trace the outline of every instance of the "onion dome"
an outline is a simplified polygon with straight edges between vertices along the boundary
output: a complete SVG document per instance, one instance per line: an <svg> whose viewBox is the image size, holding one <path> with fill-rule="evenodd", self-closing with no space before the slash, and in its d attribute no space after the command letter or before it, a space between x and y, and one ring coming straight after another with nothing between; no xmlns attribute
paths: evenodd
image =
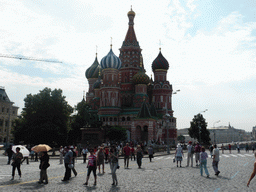
<svg viewBox="0 0 256 192"><path fill-rule="evenodd" d="M168 61L164 58L161 52L162 51L160 51L156 59L153 61L152 66L152 70L154 71L158 69L163 69L167 70L169 69L169 65Z"/></svg>
<svg viewBox="0 0 256 192"><path fill-rule="evenodd" d="M100 63L101 68L104 69L109 68L120 69L121 67L121 60L113 53L112 48L111 48L108 54L104 57L102 59Z"/></svg>
<svg viewBox="0 0 256 192"><path fill-rule="evenodd" d="M146 76L144 69L141 68L139 72L135 75L133 76L132 80L134 84L148 84L149 82L149 78L147 74Z"/></svg>
<svg viewBox="0 0 256 192"><path fill-rule="evenodd" d="M98 79L93 85L93 89L99 89L101 84L101 81Z"/></svg>
<svg viewBox="0 0 256 192"><path fill-rule="evenodd" d="M94 78L98 78L99 74L99 69L100 71L99 66L100 68L99 63L97 59L97 54L94 62L87 70L86 69L85 75L87 79Z"/></svg>
<svg viewBox="0 0 256 192"><path fill-rule="evenodd" d="M132 10L132 6L131 9L127 14L129 16L135 16L135 12Z"/></svg>

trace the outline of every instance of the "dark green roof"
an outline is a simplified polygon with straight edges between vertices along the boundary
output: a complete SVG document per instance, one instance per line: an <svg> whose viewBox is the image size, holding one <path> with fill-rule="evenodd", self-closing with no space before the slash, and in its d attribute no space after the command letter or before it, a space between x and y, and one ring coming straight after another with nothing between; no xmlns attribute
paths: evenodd
<svg viewBox="0 0 256 192"><path fill-rule="evenodd" d="M157 117L157 113L154 103L152 103L150 107L150 114L153 116Z"/></svg>
<svg viewBox="0 0 256 192"><path fill-rule="evenodd" d="M145 102L144 100L142 104L142 105L137 117L140 118L152 118L148 107L146 103Z"/></svg>

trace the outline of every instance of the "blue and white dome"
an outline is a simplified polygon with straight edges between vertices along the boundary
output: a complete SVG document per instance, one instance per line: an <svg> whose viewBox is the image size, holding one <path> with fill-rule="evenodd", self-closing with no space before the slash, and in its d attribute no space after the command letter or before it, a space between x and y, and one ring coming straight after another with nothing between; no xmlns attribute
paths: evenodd
<svg viewBox="0 0 256 192"><path fill-rule="evenodd" d="M120 69L121 67L121 61L113 52L111 48L110 51L105 57L103 57L100 63L100 65L102 69L111 68Z"/></svg>

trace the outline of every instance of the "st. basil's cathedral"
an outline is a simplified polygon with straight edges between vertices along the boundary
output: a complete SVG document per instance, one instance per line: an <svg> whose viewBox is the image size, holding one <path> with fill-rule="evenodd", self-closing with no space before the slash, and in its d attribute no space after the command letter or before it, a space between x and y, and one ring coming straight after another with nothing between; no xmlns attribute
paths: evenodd
<svg viewBox="0 0 256 192"><path fill-rule="evenodd" d="M168 116L169 135L170 141L174 142L177 136L176 119L173 115L172 104L172 97L173 91L172 86L167 79L167 73L169 68L169 64L160 51L157 57L152 63L152 70L154 74L154 80L145 73L143 59L140 46L135 34L134 25L135 12L131 9L127 14L129 19L128 30L125 38L120 49L119 58L114 54L111 47L109 53L98 62L97 53L94 63L86 70L85 75L88 80L89 85L89 89L86 95L86 102L91 105L91 110L98 113L99 117L103 124L113 126L117 125L127 129L128 136L129 140L142 141L157 140L166 141L167 135L166 117Z"/></svg>

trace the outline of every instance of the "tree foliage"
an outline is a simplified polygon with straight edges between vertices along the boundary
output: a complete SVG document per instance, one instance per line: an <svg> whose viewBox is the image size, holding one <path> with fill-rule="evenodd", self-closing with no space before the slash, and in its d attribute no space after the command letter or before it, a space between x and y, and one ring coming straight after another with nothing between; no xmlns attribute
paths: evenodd
<svg viewBox="0 0 256 192"><path fill-rule="evenodd" d="M112 127L107 127L106 130L107 128L106 133L106 137L109 138L110 141L114 141L117 142L121 141L125 141L127 140L127 136L126 129L121 127L122 126L114 126Z"/></svg>
<svg viewBox="0 0 256 192"><path fill-rule="evenodd" d="M191 122L190 123L190 128L188 130L190 137L193 138L197 139L200 143L207 144L209 144L211 139L210 138L210 133L207 129L207 124L202 114L198 113L200 114L195 115ZM200 131L200 135L199 133Z"/></svg>
<svg viewBox="0 0 256 192"><path fill-rule="evenodd" d="M82 101L78 103L76 108L77 112L77 114L72 117L71 129L68 135L68 142L71 143L76 143L76 142L81 140L81 131L80 129L84 127L93 127L97 128L101 126L102 124L98 117L97 112L92 112L90 109L90 105L83 99Z"/></svg>
<svg viewBox="0 0 256 192"><path fill-rule="evenodd" d="M54 144L52 143L64 144L66 143L68 130L69 130L69 121L70 115L73 110L71 106L70 107L62 94L62 90L58 89L51 90L50 88L46 88L34 95L30 94L26 96L25 100L25 106L22 111L20 119L16 120L16 124L14 127L14 131L15 143L22 141L25 143L37 144L41 143Z"/></svg>
<svg viewBox="0 0 256 192"><path fill-rule="evenodd" d="M185 136L181 135L180 134L177 138L178 141L182 143L185 141Z"/></svg>

